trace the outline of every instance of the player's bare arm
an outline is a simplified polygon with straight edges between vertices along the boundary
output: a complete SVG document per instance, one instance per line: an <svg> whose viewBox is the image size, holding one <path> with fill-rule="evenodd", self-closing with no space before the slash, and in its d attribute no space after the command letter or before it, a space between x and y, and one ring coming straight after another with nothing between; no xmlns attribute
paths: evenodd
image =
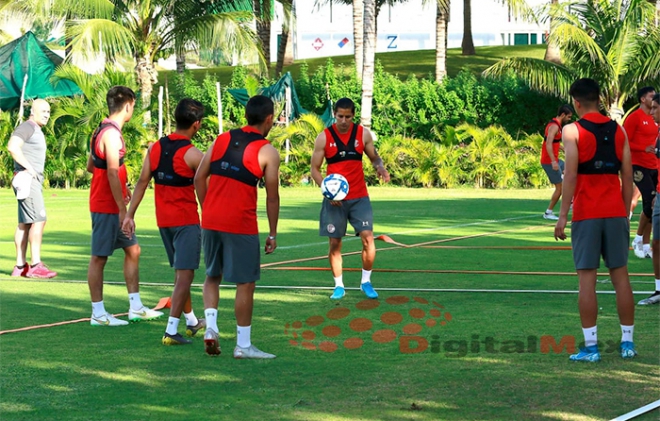
<svg viewBox="0 0 660 421"><path fill-rule="evenodd" d="M123 195L121 182L119 176L119 152L121 148L121 140L119 132L115 130L108 130L103 133L100 143L104 153L107 165L107 175L111 192L119 210L119 218L121 224L126 214L126 204Z"/></svg>
<svg viewBox="0 0 660 421"><path fill-rule="evenodd" d="M575 124L569 124L564 129L562 133L562 140L564 144L565 152L565 168L562 192L564 199L561 204L560 213L555 229L554 237L556 239L566 240L565 228L567 224L567 220L575 189L577 180L577 174L579 158L577 145L578 143L579 133Z"/></svg>
<svg viewBox="0 0 660 421"><path fill-rule="evenodd" d="M321 172L321 167L323 163L325 156L325 149L326 141L325 132L321 132L317 137L315 141L314 149L311 160L311 176L318 186L321 186L324 177Z"/></svg>
<svg viewBox="0 0 660 421"><path fill-rule="evenodd" d="M7 145L7 149L14 160L16 162L20 165L34 177L36 176L36 172L33 168L31 164L28 162L23 153L22 150L24 143L23 139L17 136L11 136L8 144Z"/></svg>
<svg viewBox="0 0 660 421"><path fill-rule="evenodd" d="M547 137L546 135L545 147L548 154L551 160L553 170L558 170L559 168L558 161L558 157L555 158L553 148L554 139L559 129L556 125L553 124L549 127Z"/></svg>
<svg viewBox="0 0 660 421"><path fill-rule="evenodd" d="M366 154L370 160L379 178L384 182L390 182L390 176L388 172L385 168L381 157L379 156L374 144L373 137L370 130L364 128L363 137L364 146L364 150Z"/></svg>
<svg viewBox="0 0 660 421"><path fill-rule="evenodd" d="M630 209L633 191L633 180L631 158L629 144L627 135L624 129L622 128L625 138L620 173L622 184L622 196L626 209Z"/></svg>
<svg viewBox="0 0 660 421"><path fill-rule="evenodd" d="M203 156L196 171L194 179L194 183L195 189L200 206L202 206L206 195L208 183L208 178L210 175L210 164L214 146L216 142L214 142Z"/></svg>
<svg viewBox="0 0 660 421"><path fill-rule="evenodd" d="M134 217L147 189L152 176L150 160L150 154L152 146L150 146L145 156L140 176L136 184L126 216L122 223L122 230L130 239L135 231L135 226Z"/></svg>
<svg viewBox="0 0 660 421"><path fill-rule="evenodd" d="M184 160L189 168L194 171L196 171L204 155L200 150L193 146L187 150L184 156Z"/></svg>
<svg viewBox="0 0 660 421"><path fill-rule="evenodd" d="M262 147L259 152L259 162L264 171L265 187L267 197L266 202L266 207L269 224L269 234L266 240L265 250L266 254L270 254L276 249L277 245L276 239L280 205L279 188L279 175L280 157L279 152L271 145L269 144Z"/></svg>

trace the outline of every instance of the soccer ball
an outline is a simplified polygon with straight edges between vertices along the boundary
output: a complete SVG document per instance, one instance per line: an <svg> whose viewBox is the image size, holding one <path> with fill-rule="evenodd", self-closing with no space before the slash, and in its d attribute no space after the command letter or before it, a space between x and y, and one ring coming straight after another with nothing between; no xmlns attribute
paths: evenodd
<svg viewBox="0 0 660 421"><path fill-rule="evenodd" d="M349 185L347 179L343 175L339 174L329 174L323 181L321 185L321 192L327 199L335 201L340 201L344 199L347 195L349 191Z"/></svg>

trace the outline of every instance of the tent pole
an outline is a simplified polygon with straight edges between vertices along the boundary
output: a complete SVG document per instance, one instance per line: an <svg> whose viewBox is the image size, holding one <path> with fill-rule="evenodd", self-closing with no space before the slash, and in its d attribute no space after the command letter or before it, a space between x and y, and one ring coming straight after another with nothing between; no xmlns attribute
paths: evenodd
<svg viewBox="0 0 660 421"><path fill-rule="evenodd" d="M164 90L163 86L159 86L158 103L158 135L159 139L162 138L163 134L163 90Z"/></svg>
<svg viewBox="0 0 660 421"><path fill-rule="evenodd" d="M218 113L219 134L223 133L222 105L221 98L221 86L220 82L217 82L216 85L217 100L218 108L217 106L218 112Z"/></svg>
<svg viewBox="0 0 660 421"><path fill-rule="evenodd" d="M18 124L21 124L23 120L24 106L24 96L28 79L28 75L27 72L24 76L23 86L22 87L20 99L19 112Z"/></svg>

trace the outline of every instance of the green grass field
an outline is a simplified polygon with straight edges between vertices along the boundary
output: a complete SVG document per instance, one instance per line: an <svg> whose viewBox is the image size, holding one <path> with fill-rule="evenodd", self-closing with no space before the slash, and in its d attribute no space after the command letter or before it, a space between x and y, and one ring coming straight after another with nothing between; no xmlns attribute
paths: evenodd
<svg viewBox="0 0 660 421"><path fill-rule="evenodd" d="M333 283L324 257L328 244L317 235L320 194L313 188L283 188L277 251L261 260L264 267L256 295L252 340L258 347L279 357L272 361L235 360L230 356L235 344L234 289L222 288L218 320L223 354L215 359L204 354L201 336L191 346L163 347L160 342L166 319L110 329L93 328L86 322L0 335L0 420L201 420L510 420L577 421L608 420L657 400L660 394L660 307L636 307L635 342L640 356L624 362L616 352L620 331L611 284L599 282L599 336L603 360L597 364L570 363L567 348L552 345L582 341L577 305L577 286L570 250L540 248L570 245L553 241L551 225L541 217L551 190L525 191L404 189L379 187L371 189L376 231L406 245L432 244L406 248L380 242L373 282L380 295L379 301L366 301L358 288L360 263L358 254L344 257L347 297L335 304L328 299ZM54 280L42 281L9 278L14 254L15 203L12 192L0 189L0 331L90 317L90 305L86 279L90 231L87 191L46 190L48 217L42 259L59 274ZM151 305L171 293L172 277L155 223L151 190L139 211L136 221L141 250L142 301ZM106 267L105 304L112 313L125 313L129 307L121 272L122 254L119 250ZM653 289L652 276L633 276L636 302ZM203 272L197 272L192 301L198 316L203 314L201 290ZM630 258L631 273L651 273L651 261ZM343 247L346 254L361 250L359 241L348 236ZM263 191L260 195L260 228L266 228ZM658 420L660 413L656 410L635 420ZM496 290L525 290L530 292L500 292Z"/></svg>
<svg viewBox="0 0 660 421"><path fill-rule="evenodd" d="M463 68L479 75L484 70L503 58L512 57L529 57L543 59L545 52L545 45L525 45L521 46L504 46L476 47L477 54L473 56L462 56L460 48L447 49L447 71L449 76L456 76ZM376 54L376 60L380 61L386 71L406 78L411 73L419 77L435 76L435 50L412 51L383 53ZM189 70L196 79L201 82L207 74L211 75L224 85L230 81L233 68L229 66ZM300 60L290 66L284 68L285 72L291 72L294 80L299 77L301 63L309 64L309 71L311 75L317 68L325 65L327 58L320 58L316 59ZM330 57L337 66L343 65L348 69L354 66L353 55ZM176 71L159 71L159 86L164 84L166 79L171 79L176 75ZM275 62L271 68L274 73Z"/></svg>

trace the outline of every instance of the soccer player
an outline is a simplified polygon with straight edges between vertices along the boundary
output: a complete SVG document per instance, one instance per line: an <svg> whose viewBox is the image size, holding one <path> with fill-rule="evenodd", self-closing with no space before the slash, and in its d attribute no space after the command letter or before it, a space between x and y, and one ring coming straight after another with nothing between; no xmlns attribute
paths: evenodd
<svg viewBox="0 0 660 421"><path fill-rule="evenodd" d="M321 185L324 178L320 171L324 158L327 163L327 174L341 174L347 179L349 186L349 193L343 201L333 201L323 198L320 216L320 235L329 237L329 261L336 286L330 298L336 300L343 298L345 294L342 272L342 238L345 234L348 220L362 240L362 270L361 289L368 298L375 299L379 296L371 284L371 275L376 253L373 235L373 213L366 185L362 164L362 157L365 153L374 167L378 176L385 182L389 182L390 176L375 148L373 135L369 130L353 122L355 111L355 104L349 98L341 98L334 105L334 116L337 122L318 135L311 160L311 176L317 184Z"/></svg>
<svg viewBox="0 0 660 421"><path fill-rule="evenodd" d="M93 174L90 192L90 208L92 223L91 256L88 271L88 282L92 304L92 314L90 322L92 326L117 326L128 325L126 321L116 318L105 310L103 299L103 272L108 259L115 249L122 248L125 254L124 265L124 275L129 297L129 321L150 320L160 317L164 313L149 309L142 304L139 292L139 266L140 247L135 236L129 238L121 230L121 223L126 215L126 205L130 199L130 192L127 187L127 175L124 163L125 145L121 130L123 126L132 117L135 103L135 94L130 88L123 86L116 86L107 91L106 100L110 116L103 120L92 136L87 170Z"/></svg>
<svg viewBox="0 0 660 421"><path fill-rule="evenodd" d="M633 168L633 179L642 197L643 210L640 216L637 233L632 243L634 254L639 258L652 258L652 253L650 245L651 223L653 204L658 180L657 159L655 155L656 140L658 133L658 126L650 115L652 100L656 90L652 87L643 87L637 91L637 97L640 104L638 109L631 113L624 122L624 128L629 138L631 157Z"/></svg>
<svg viewBox="0 0 660 421"><path fill-rule="evenodd" d="M257 205L257 188L260 178L265 178L266 209L269 225L269 233L265 242L265 254L272 253L277 248L276 238L279 213L279 153L265 138L273 125L274 104L268 97L258 95L251 98L246 105L246 117L248 126L220 134L203 157L194 179L197 195L202 208L202 244L205 256L206 276L203 291L207 329L204 337L206 354L220 355L217 319L217 310L219 298L219 286L223 277L228 282L236 284L235 313L237 324L237 344L232 355L237 359L250 358L266 359L275 358L275 355L260 351L251 341L251 330L255 284L260 277L260 248L256 209Z"/></svg>
<svg viewBox="0 0 660 421"><path fill-rule="evenodd" d="M201 329L205 327L204 319L198 320L193 311L190 295L190 288L194 279L194 271L199 268L201 248L201 233L198 210L194 186L194 176L203 155L189 140L200 130L204 113L203 103L186 98L180 101L175 110L176 132L162 138L150 147L144 159L142 170L131 199L130 206L121 228L131 238L135 231L134 217L151 179L154 178L156 219L170 264L175 270L175 286L172 294L170 314L165 333L161 340L164 345L173 345L192 344L177 331L182 310L187 324L186 332L188 336L193 336Z"/></svg>
<svg viewBox="0 0 660 421"><path fill-rule="evenodd" d="M20 187L27 189L27 197L20 199L16 188L18 203L18 224L14 237L16 249L16 263L11 276L19 276L35 278L54 278L57 274L41 262L41 247L43 234L46 222L46 213L42 191L47 144L41 128L48 123L50 115L50 106L44 99L35 99L32 105L29 119L17 127L10 137L7 147L14 161L14 175L20 177L23 171L29 174L29 184ZM27 245L29 241L30 246L32 265L27 264Z"/></svg>
<svg viewBox="0 0 660 421"><path fill-rule="evenodd" d="M578 303L585 344L578 353L570 356L570 360L596 362L600 360L596 323L598 308L595 286L601 255L609 272L616 294L616 302L622 333L620 352L621 358L631 358L637 355L633 342L634 318L634 304L627 267L629 228L628 213L632 192L632 170L626 133L617 123L599 113L600 88L596 81L584 78L573 83L570 90L576 112L580 120L564 127L563 136L566 163L563 190L564 196L554 234L555 239L566 240L565 230L571 197L573 201L573 214L571 230L572 251L579 282L579 294Z"/></svg>
<svg viewBox="0 0 660 421"><path fill-rule="evenodd" d="M551 120L545 127L545 137L542 145L541 158L541 164L551 183L555 186L555 190L552 195L548 208L543 215L544 219L553 220L557 220L558 218L553 211L561 196L564 167L564 161L559 158L559 152L562 135L562 127L572 119L573 112L571 106L567 104L559 107L556 117Z"/></svg>
<svg viewBox="0 0 660 421"><path fill-rule="evenodd" d="M655 279L655 292L649 297L638 302L638 305L648 305L660 303L660 252L653 252L653 263ZM653 250L660 251L660 200L657 200L658 194L656 194L656 198L653 210L652 220L653 240ZM660 124L660 94L655 94L652 100L651 115L656 123ZM656 187L656 192L660 191L660 182ZM657 164L660 169L660 159L658 159ZM656 146L656 155L658 151Z"/></svg>

